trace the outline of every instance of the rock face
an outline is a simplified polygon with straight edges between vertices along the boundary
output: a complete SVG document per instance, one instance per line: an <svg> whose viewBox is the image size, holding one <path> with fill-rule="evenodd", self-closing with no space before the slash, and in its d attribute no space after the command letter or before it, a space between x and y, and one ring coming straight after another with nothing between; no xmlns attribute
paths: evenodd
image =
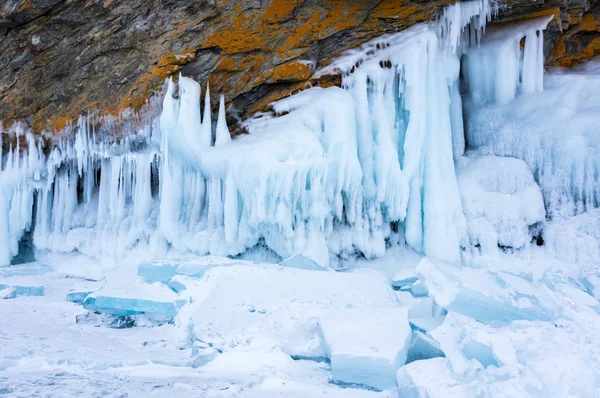
<svg viewBox="0 0 600 398"><path fill-rule="evenodd" d="M151 94L161 88L165 78L180 72L202 82L210 82L213 94L224 93L228 101L228 117L232 125L257 111L265 109L269 103L314 83L328 85L336 83L335 79L312 81L315 70L343 51L384 33L404 29L416 23L433 19L441 6L453 2L449 0L131 0L78 1L58 0L4 0L0 11L0 118L6 125L15 120L24 119L36 130L59 130L80 114L93 110L115 114L126 108L140 109ZM553 13L558 17L550 29L547 48L551 64L568 65L600 52L600 34L598 30L599 5L597 0L507 0L499 16L503 21L541 13Z"/></svg>

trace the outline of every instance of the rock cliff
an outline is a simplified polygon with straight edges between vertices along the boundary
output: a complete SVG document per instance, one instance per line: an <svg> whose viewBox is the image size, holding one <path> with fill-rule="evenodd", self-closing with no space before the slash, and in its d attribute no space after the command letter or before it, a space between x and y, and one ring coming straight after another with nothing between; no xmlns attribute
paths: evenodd
<svg viewBox="0 0 600 398"><path fill-rule="evenodd" d="M80 114L91 110L115 114L126 108L140 109L153 92L161 88L165 78L180 72L202 82L209 81L214 95L221 93L226 95L229 121L234 128L240 120L266 108L269 103L311 84L331 85L336 83L335 77L313 81L313 72L340 53L378 35L403 29L419 22L434 19L442 6L453 0L107 0L5 0L0 6L0 116L5 126L15 120L26 120L36 131L61 129ZM547 64L567 66L600 53L600 0L504 0L497 19L501 22L552 12L556 17L549 28L546 41Z"/></svg>

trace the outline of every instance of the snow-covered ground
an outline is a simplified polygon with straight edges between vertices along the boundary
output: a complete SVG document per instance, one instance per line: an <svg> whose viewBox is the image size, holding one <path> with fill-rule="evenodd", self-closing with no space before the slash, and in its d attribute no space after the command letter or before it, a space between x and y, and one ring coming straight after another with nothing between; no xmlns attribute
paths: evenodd
<svg viewBox="0 0 600 398"><path fill-rule="evenodd" d="M146 283L149 267L124 266L128 279L75 276L64 266L59 272L50 255L46 264L34 263L3 268L0 284L16 287L44 287L43 296L19 296L0 300L0 391L7 396L170 396L178 394L221 397L316 396L349 397L444 396L495 396L594 397L600 392L600 304L593 295L600 279L595 273L582 282L550 271L540 277L447 265L424 258L415 263L381 259L388 264L377 271L377 264L361 263L351 271L306 270L279 265L211 257L164 260L154 268L158 279L164 273L163 266L181 267L163 282ZM75 291L89 297L112 296L114 307L133 312L130 317L115 317L111 308L99 309L104 315L85 310L87 306L67 301L67 294ZM151 319L157 303L178 300L183 303L172 321ZM201 275L189 274L191 262L204 268ZM57 258L76 266L79 256ZM166 287L177 280L179 294ZM144 298L143 304L126 301L132 297ZM133 274L142 269L144 278ZM421 289L409 289L421 283ZM397 248L396 254L408 249Z"/></svg>

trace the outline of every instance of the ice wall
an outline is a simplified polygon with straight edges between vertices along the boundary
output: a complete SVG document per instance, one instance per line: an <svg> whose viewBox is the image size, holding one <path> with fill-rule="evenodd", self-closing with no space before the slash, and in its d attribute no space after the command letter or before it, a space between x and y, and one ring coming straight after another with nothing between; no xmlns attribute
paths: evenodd
<svg viewBox="0 0 600 398"><path fill-rule="evenodd" d="M600 103L598 74L583 70L570 72L555 70L544 75L543 64L543 31L549 19L545 17L532 20L516 28L508 27L490 30L479 47L470 49L463 60L467 137L469 152L478 154L516 157L526 161L542 190L546 209L550 218L573 216L598 207L600 194L598 151L597 147L599 118L598 107Z"/></svg>
<svg viewBox="0 0 600 398"><path fill-rule="evenodd" d="M436 23L419 25L401 32L378 38L348 53L318 73L342 73L344 88L310 89L274 104L274 115L262 115L246 123L250 134L232 140L226 124L224 101L222 97L216 124L211 118L208 89L201 118L201 86L187 76L166 83L163 101L132 129L112 140L100 139L89 118L80 118L75 139L66 139L46 155L33 144L26 151L11 147L2 168L2 207L0 217L15 219L2 232L12 244L2 254L1 263L6 264L15 253L23 232L33 229L35 248L64 251L78 250L92 256L113 255L137 249L155 252L170 250L203 254L236 255L262 242L282 258L301 252L322 264L335 263L361 255L371 258L383 255L391 237L404 238L414 249L438 260L460 262L460 247L465 238L466 226L453 160L465 151L461 98L458 89L460 65L459 57L469 45L477 43L494 11L489 1L460 2L446 9ZM467 35L473 43L463 42Z"/></svg>

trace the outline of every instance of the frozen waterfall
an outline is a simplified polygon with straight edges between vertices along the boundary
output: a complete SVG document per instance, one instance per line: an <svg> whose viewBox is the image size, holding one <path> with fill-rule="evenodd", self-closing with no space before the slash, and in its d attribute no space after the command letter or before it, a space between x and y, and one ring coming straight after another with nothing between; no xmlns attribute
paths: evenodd
<svg viewBox="0 0 600 398"><path fill-rule="evenodd" d="M548 19L539 19L483 34L495 8L481 0L450 5L436 23L423 24L367 42L360 48L348 52L316 74L342 74L342 88L312 88L272 104L273 113L260 115L244 123L250 134L232 139L225 120L225 103L221 96L217 121L213 121L208 86L201 115L201 84L187 77L166 81L162 103L155 97L142 117L125 125L117 119L82 117L72 131L76 132L49 149L21 125L14 125L0 135L5 140L0 173L0 239L10 243L0 247L0 265L9 264L19 251L19 243L26 234L32 235L34 249L67 252L76 250L94 257L115 256L137 249L156 255L171 251L235 256L259 245L285 258L300 252L324 265L338 266L361 255L367 258L381 257L393 242L405 242L418 252L441 261L459 263L465 247L475 243L463 205L455 164L467 149L483 148L487 135L477 132L477 115L468 120L469 131L465 140L461 90L468 94L467 113L486 104L506 104L521 94L531 94L543 89L543 31ZM525 159L541 182L545 202L552 202L538 166ZM519 156L495 147L490 154ZM519 230L519 242L526 240L527 225ZM538 207L534 216L517 218L540 221Z"/></svg>

